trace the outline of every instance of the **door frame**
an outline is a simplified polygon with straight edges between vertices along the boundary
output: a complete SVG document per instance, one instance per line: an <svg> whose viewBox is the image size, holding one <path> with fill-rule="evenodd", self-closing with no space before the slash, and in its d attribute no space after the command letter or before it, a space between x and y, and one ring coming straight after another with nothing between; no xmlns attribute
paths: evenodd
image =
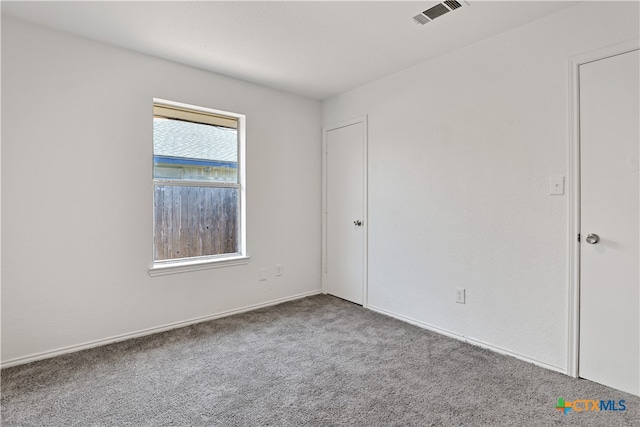
<svg viewBox="0 0 640 427"><path fill-rule="evenodd" d="M363 127L363 186L362 190L363 198L363 274L362 305L366 308L368 304L368 206L368 117L365 115L331 125L324 126L322 130L323 134L322 149L322 267L322 288L324 293L326 293L327 251L327 185L328 174L327 167L328 154L327 149L327 132L356 124L362 123Z"/></svg>
<svg viewBox="0 0 640 427"><path fill-rule="evenodd" d="M568 193L569 212L568 217L568 246L569 257L568 280L568 335L567 358L567 375L574 377L579 377L580 301L580 244L577 240L581 225L580 172L580 142L579 67L584 64L631 52L640 49L640 39L632 39L630 40L569 58L569 139L568 174L569 178Z"/></svg>

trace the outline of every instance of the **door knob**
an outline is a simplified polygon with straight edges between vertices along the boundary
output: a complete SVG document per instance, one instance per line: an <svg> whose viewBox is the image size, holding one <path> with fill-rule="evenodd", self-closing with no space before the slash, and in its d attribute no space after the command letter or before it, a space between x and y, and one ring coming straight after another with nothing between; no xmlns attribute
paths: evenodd
<svg viewBox="0 0 640 427"><path fill-rule="evenodd" d="M360 220L355 220L354 223L355 226L362 226L362 221Z"/></svg>
<svg viewBox="0 0 640 427"><path fill-rule="evenodd" d="M598 235L594 233L589 233L586 238L586 242L590 244L596 244L598 243L600 239Z"/></svg>

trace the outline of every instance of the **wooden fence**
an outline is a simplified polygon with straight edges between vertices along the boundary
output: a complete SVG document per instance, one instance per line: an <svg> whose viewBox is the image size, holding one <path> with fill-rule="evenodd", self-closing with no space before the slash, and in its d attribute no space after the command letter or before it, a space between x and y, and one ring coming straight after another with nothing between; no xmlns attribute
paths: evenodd
<svg viewBox="0 0 640 427"><path fill-rule="evenodd" d="M238 252L238 195L239 189L233 188L198 187L156 185L154 192L155 215L154 222L154 257L155 261L182 258L233 253Z"/></svg>

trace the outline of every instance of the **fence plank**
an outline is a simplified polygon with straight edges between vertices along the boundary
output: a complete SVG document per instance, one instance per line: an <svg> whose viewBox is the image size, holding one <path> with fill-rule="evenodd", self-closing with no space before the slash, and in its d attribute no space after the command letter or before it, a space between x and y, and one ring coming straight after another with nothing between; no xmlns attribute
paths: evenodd
<svg viewBox="0 0 640 427"><path fill-rule="evenodd" d="M196 187L159 185L155 187L154 196L155 213L154 218L154 260L161 260L232 253L236 253L238 249L238 189L230 188Z"/></svg>

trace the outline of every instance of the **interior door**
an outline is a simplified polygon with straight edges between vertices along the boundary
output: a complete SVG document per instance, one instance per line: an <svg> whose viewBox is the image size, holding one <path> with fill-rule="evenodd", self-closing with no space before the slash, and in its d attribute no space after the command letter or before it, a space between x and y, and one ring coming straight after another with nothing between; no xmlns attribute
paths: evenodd
<svg viewBox="0 0 640 427"><path fill-rule="evenodd" d="M638 50L580 65L579 71L580 99L580 195L581 199L580 282L580 324L579 375L584 378L635 394L640 394L640 344L639 285L640 281L639 250L639 155L640 127L639 92L639 57Z"/></svg>
<svg viewBox="0 0 640 427"><path fill-rule="evenodd" d="M366 121L361 120L325 130L325 247L323 289L327 293L361 305L365 303L366 261L366 151Z"/></svg>

